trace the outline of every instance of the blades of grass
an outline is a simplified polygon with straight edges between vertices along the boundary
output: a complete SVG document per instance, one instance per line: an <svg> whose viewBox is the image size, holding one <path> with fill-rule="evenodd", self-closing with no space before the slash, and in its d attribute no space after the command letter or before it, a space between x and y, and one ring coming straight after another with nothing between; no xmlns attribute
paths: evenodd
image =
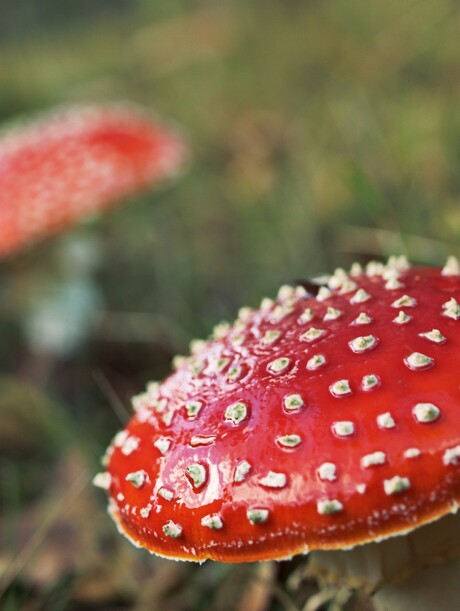
<svg viewBox="0 0 460 611"><path fill-rule="evenodd" d="M68 509L89 483L91 479L91 475L85 470L74 480L67 490L67 494L60 502L56 503L49 513L35 529L27 544L21 549L11 561L8 567L0 578L0 600L7 589L21 573L21 572L46 539L48 533L53 525Z"/></svg>
<svg viewBox="0 0 460 611"><path fill-rule="evenodd" d="M124 426L128 421L130 417L130 413L117 394L114 388L104 373L100 370L93 371L93 378L102 393L108 402L121 425Z"/></svg>

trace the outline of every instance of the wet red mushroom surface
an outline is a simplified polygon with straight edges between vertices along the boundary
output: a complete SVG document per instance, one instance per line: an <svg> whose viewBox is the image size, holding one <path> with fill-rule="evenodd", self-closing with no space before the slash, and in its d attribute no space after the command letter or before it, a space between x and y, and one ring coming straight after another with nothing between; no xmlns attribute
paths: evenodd
<svg viewBox="0 0 460 611"><path fill-rule="evenodd" d="M181 137L170 127L165 126L149 113L133 105L113 105L72 107L55 111L6 131L0 138L0 256L10 253L29 243L72 224L79 219L109 206L126 196L175 173L182 167L185 157L185 145Z"/></svg>
<svg viewBox="0 0 460 611"><path fill-rule="evenodd" d="M454 258L442 269L410 267L404 258L391 258L388 264L370 263L364 271L356 264L349 273L338 269L314 297L301 288L281 287L277 300L264 299L258 310L242 309L233 325L217 325L210 340L192 342L191 356L176 358L176 371L161 384L151 383L133 402L135 413L125 430L117 434L103 459L107 470L96 477L96 483L109 491L109 509L120 530L134 543L164 557L201 561L208 559L235 562L285 558L314 549L336 549L400 534L458 509L460 491L460 269Z"/></svg>

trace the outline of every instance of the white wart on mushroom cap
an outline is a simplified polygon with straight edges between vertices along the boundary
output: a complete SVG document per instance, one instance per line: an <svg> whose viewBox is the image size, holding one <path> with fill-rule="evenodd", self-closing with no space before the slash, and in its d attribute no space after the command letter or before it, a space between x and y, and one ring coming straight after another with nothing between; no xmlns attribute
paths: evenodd
<svg viewBox="0 0 460 611"><path fill-rule="evenodd" d="M193 560L249 561L284 558L313 549L338 549L408 531L451 511L460 499L460 277L455 269L410 268L406 260L392 258L387 265L370 264L364 272L354 266L350 275L340 270L315 298L302 289L283 287L276 301L264 299L259 310L242 309L234 325L218 325L211 340L193 343L191 357L176 359L176 371L161 384L151 384L145 393L134 398L135 414L125 430L116 436L105 457L107 475L102 480L110 495L110 511L120 530L136 544L165 557Z"/></svg>

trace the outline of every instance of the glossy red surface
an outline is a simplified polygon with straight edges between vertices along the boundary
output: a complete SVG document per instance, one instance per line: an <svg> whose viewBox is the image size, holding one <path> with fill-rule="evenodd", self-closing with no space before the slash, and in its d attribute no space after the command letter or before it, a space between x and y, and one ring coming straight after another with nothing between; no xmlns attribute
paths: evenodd
<svg viewBox="0 0 460 611"><path fill-rule="evenodd" d="M319 299L284 289L278 302L263 301L260 311L242 311L235 325L214 331L219 338L195 346L193 356L179 363L178 369L166 381L134 399L135 414L125 431L117 436L107 454L111 511L121 530L136 543L162 556L195 560L247 561L287 557L313 549L339 548L409 530L453 509L460 496L460 313L451 299L460 300L460 275L442 276L439 269L415 268L398 273L399 288L385 288L387 281L381 275L361 274L350 279L357 285L343 284ZM434 360L411 368L404 362L416 352ZM306 368L314 355L323 355L327 361L317 369ZM142 470L144 481L138 488L125 477ZM251 467L247 474L235 479L236 469L245 460ZM256 515L266 521L249 520L247 513L254 509L269 510ZM294 405L285 397L293 394L302 397L303 406ZM371 348L354 339L372 336L376 339ZM394 305L405 294L416 300L409 305ZM394 321L401 310L412 318L403 324ZM201 409L191 417L190 401L200 401ZM371 322L356 324L358 314L366 312ZM189 473L199 465L198 486ZM428 337L419 335L435 329L442 333ZM315 340L304 340L317 334L315 328L325 332ZM246 405L246 412L233 408L236 402ZM266 332L280 331L279 337L267 344L276 334ZM302 316L306 308L311 308L310 316Z"/></svg>
<svg viewBox="0 0 460 611"><path fill-rule="evenodd" d="M127 195L176 172L184 162L185 146L180 137L169 128L163 126L146 113L130 106L115 105L111 106L74 107L56 112L5 133L0 139L0 255L6 254L30 242L71 224L80 218L110 205Z"/></svg>

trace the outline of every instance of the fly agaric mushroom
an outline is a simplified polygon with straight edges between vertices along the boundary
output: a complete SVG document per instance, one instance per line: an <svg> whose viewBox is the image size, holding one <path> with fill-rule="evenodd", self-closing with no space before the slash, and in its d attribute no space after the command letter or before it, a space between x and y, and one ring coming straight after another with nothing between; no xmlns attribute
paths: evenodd
<svg viewBox="0 0 460 611"><path fill-rule="evenodd" d="M231 562L281 559L312 550L339 550L403 534L457 511L460 495L460 268L452 257L443 269L410 267L405 258L391 258L387 264L370 263L365 270L355 264L349 273L338 269L314 297L303 288L281 287L276 301L264 298L258 310L242 308L234 325L218 324L210 341L192 341L191 356L176 358L176 371L162 383L150 383L145 393L133 398L134 415L125 429L116 435L103 460L107 470L96 477L96 484L109 490L109 510L120 531L136 545L168 558L199 561L210 559Z"/></svg>
<svg viewBox="0 0 460 611"><path fill-rule="evenodd" d="M8 254L28 243L67 226L79 219L109 206L123 197L175 173L182 165L185 155L185 144L175 131L160 124L146 112L129 105L70 107L44 116L38 120L6 131L0 139L0 256Z"/></svg>

